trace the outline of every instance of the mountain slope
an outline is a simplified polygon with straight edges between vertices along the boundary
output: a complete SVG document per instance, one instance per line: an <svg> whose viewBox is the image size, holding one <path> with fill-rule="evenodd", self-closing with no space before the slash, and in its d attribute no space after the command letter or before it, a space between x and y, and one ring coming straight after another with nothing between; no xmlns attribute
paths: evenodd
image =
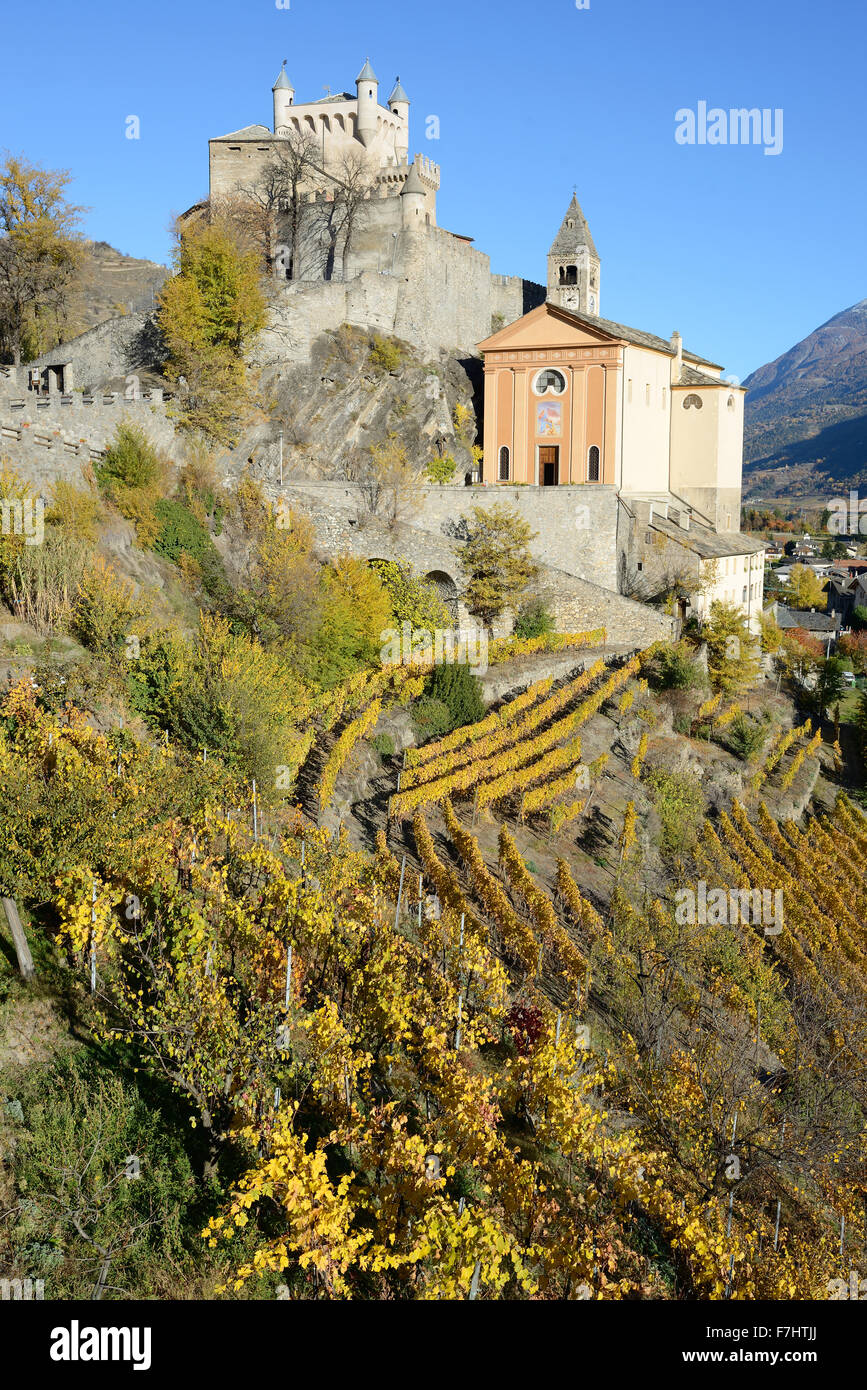
<svg viewBox="0 0 867 1390"><path fill-rule="evenodd" d="M768 483L777 470L788 469L787 479L793 491L820 487L832 481L854 485L867 476L867 298L830 319L772 363L759 368L743 383L748 389L745 426L745 491L754 493Z"/></svg>

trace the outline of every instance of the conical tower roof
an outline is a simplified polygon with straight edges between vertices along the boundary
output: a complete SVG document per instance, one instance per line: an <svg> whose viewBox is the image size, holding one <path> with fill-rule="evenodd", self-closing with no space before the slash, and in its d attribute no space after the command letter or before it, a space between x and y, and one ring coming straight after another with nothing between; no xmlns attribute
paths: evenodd
<svg viewBox="0 0 867 1390"><path fill-rule="evenodd" d="M285 70L285 61L272 90L294 90Z"/></svg>
<svg viewBox="0 0 867 1390"><path fill-rule="evenodd" d="M389 98L389 103L398 102L409 102L409 99L402 86L399 75L396 80L396 84Z"/></svg>
<svg viewBox="0 0 867 1390"><path fill-rule="evenodd" d="M414 194L425 194L427 190L420 177L418 170L417 163L413 162L406 180L401 191L401 195Z"/></svg>
<svg viewBox="0 0 867 1390"><path fill-rule="evenodd" d="M574 194L558 234L550 250L551 255L565 255L575 252L580 248L587 247L592 255L598 259L598 255L584 215L577 198L577 194Z"/></svg>
<svg viewBox="0 0 867 1390"><path fill-rule="evenodd" d="M357 82L368 81L378 82L368 56L363 68L356 79Z"/></svg>

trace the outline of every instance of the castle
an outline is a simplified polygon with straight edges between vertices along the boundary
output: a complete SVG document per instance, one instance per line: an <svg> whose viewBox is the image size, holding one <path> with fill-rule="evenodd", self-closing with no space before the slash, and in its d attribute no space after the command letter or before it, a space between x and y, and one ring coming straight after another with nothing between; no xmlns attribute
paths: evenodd
<svg viewBox="0 0 867 1390"><path fill-rule="evenodd" d="M357 526L357 496L351 484L335 479L283 478L276 440L255 443L265 484L308 512L324 549L408 560L432 574L457 606L460 585L453 521L469 503L489 507L507 499L538 532L535 547L557 620L563 628L606 625L614 641L653 640L690 615L706 616L715 598L736 604L756 628L763 603L764 547L739 533L744 391L723 379L720 365L686 348L677 332L669 339L601 317L601 261L576 194L548 253L546 284L492 274L489 256L437 223L440 168L421 154L410 161L410 101L399 78L384 106L369 59L356 78L355 90L299 104L284 65L273 87L273 128L255 124L209 141L211 203L267 189L274 164L300 151L302 176L293 189L293 208L279 201L274 209L282 238L295 236L288 279L285 256L275 257L270 321L254 351L253 364L278 377L294 364L307 363L318 335L347 323L401 338L432 358L484 359L484 446L479 488L423 487L417 519L384 536ZM144 323L131 318L106 323L33 363L49 394L20 396L13 369L0 378L0 436L43 480L100 455L118 414L136 415L161 446L171 448L174 431L156 390L145 400L103 394L118 379L131 382ZM331 213L350 182L364 205L343 243L335 245ZM670 617L646 604L664 592L670 598Z"/></svg>

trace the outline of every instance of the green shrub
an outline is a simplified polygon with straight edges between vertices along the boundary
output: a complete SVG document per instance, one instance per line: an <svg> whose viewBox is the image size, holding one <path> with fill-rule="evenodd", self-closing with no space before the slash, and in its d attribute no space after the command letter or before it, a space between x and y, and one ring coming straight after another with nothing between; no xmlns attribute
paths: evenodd
<svg viewBox="0 0 867 1390"><path fill-rule="evenodd" d="M700 780L694 775L656 768L649 770L645 779L661 822L660 844L664 852L674 855L688 852L694 845L705 814L705 799Z"/></svg>
<svg viewBox="0 0 867 1390"><path fill-rule="evenodd" d="M413 719L419 739L423 742L442 737L449 732L454 726L449 708L440 700L424 695L413 706Z"/></svg>
<svg viewBox="0 0 867 1390"><path fill-rule="evenodd" d="M106 1071L104 1062L81 1052L25 1077L19 1093L22 1121L14 1125L12 1176L19 1199L7 1213L6 1258L18 1276L44 1278L47 1298L90 1299L103 1271L103 1250L113 1251L104 1273L108 1297L154 1298L176 1296L179 1269L197 1249L197 1227L201 1224L195 1176L182 1136L179 1115L163 1117L150 1095ZM130 1157L137 1158L139 1177L127 1177Z"/></svg>
<svg viewBox="0 0 867 1390"><path fill-rule="evenodd" d="M466 665L457 663L436 666L428 679L425 692L428 696L443 703L449 710L452 722L451 727L455 728L481 720L486 713L479 680Z"/></svg>
<svg viewBox="0 0 867 1390"><path fill-rule="evenodd" d="M115 440L107 447L104 459L94 468L101 489L113 496L122 488L149 488L160 480L164 472L164 464L145 432L140 426L124 421L117 428Z"/></svg>
<svg viewBox="0 0 867 1390"><path fill-rule="evenodd" d="M529 600L522 605L518 612L515 623L514 634L517 638L524 640L545 636L555 631L555 622L544 601L540 596Z"/></svg>
<svg viewBox="0 0 867 1390"><path fill-rule="evenodd" d="M213 598L224 598L230 590L222 560L209 532L182 501L171 499L162 499L155 504L154 510L161 527L153 545L154 550L176 564L181 562L182 555L186 554L193 560L201 573L203 589Z"/></svg>
<svg viewBox="0 0 867 1390"><path fill-rule="evenodd" d="M394 756L396 750L393 737L387 731L374 736L371 741L373 747L382 758Z"/></svg>
<svg viewBox="0 0 867 1390"><path fill-rule="evenodd" d="M768 733L768 725L757 721L744 714L738 714L728 728L726 744L732 753L747 762L754 760L765 746Z"/></svg>
<svg viewBox="0 0 867 1390"><path fill-rule="evenodd" d="M685 690L702 686L705 682L704 673L686 645L682 643L663 647L648 668L649 682L657 689L670 689Z"/></svg>
<svg viewBox="0 0 867 1390"><path fill-rule="evenodd" d="M375 559L370 562L391 600L393 620L397 625L407 620L414 629L431 630L450 626L449 615L441 599L436 585L426 579L413 575L410 566L393 561Z"/></svg>

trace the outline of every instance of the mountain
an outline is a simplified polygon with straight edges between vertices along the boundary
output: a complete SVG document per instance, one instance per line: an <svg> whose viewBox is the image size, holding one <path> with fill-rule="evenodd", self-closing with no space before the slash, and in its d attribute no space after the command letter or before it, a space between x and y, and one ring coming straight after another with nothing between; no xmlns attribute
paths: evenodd
<svg viewBox="0 0 867 1390"><path fill-rule="evenodd" d="M68 337L83 332L118 315L149 308L152 301L152 290L155 295L170 272L164 265L125 255L105 242L92 242L87 245L86 258L80 285L70 304Z"/></svg>
<svg viewBox="0 0 867 1390"><path fill-rule="evenodd" d="M781 490L795 496L826 491L831 484L852 487L867 483L867 298L830 319L779 358L754 372L743 382L748 391L746 404L744 496L755 496Z"/></svg>

